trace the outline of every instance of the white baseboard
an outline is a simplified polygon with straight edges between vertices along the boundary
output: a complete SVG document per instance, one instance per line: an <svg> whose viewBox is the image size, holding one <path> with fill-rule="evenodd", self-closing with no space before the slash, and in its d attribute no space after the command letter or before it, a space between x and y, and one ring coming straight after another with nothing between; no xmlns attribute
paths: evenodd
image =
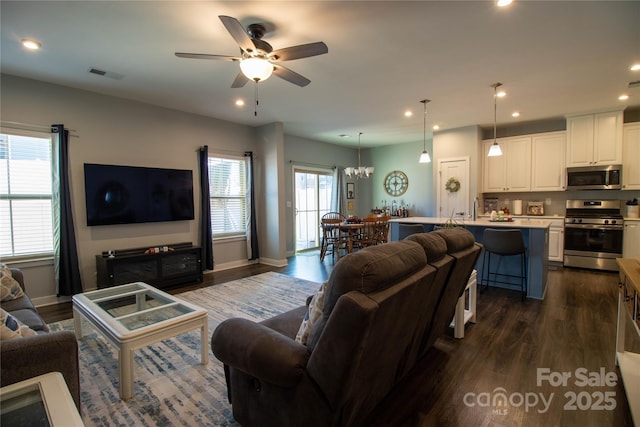
<svg viewBox="0 0 640 427"><path fill-rule="evenodd" d="M204 274L214 273L213 272L225 270L241 267L258 263L259 262L255 260L249 261L251 260L238 260L240 261L227 262L229 263L216 264L214 263L214 270L208 270L204 271Z"/></svg>
<svg viewBox="0 0 640 427"><path fill-rule="evenodd" d="M71 296L64 296L58 297L54 295L49 296L39 297L35 298L31 298L32 301L35 307L41 307L71 301Z"/></svg>
<svg viewBox="0 0 640 427"><path fill-rule="evenodd" d="M284 267L288 265L288 261L285 257L285 259L278 260L265 258L260 258L260 263L263 264L272 266L277 267Z"/></svg>

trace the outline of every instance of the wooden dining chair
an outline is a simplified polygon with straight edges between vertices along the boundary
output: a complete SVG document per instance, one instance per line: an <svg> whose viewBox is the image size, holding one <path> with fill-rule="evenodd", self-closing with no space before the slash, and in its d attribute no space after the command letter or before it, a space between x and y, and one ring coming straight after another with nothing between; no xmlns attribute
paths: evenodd
<svg viewBox="0 0 640 427"><path fill-rule="evenodd" d="M384 216L378 217L376 224L376 244L380 244L388 242L389 234L389 224L390 216Z"/></svg>
<svg viewBox="0 0 640 427"><path fill-rule="evenodd" d="M356 248L362 248L375 245L378 243L378 217L367 217L362 219L363 226L358 235L355 244Z"/></svg>
<svg viewBox="0 0 640 427"><path fill-rule="evenodd" d="M320 260L323 261L327 253L330 252L334 258L337 253L339 255L340 248L346 246L346 240L342 238L342 235L339 228L339 224L346 221L346 217L338 212L330 212L323 215L321 219L321 230L322 236L320 256Z"/></svg>

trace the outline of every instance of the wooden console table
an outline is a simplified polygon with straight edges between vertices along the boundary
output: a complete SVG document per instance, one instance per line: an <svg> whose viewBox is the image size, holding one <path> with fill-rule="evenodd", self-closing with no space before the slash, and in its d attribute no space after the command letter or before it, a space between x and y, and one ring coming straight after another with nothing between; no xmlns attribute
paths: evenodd
<svg viewBox="0 0 640 427"><path fill-rule="evenodd" d="M632 336L640 338L640 318L639 314L640 302L640 263L637 259L623 258L616 259L619 268L620 280L620 288L618 306L616 349L616 361L619 367L632 416L635 425L640 425L640 353L628 350L629 346L625 341L626 328L630 327L634 329Z"/></svg>

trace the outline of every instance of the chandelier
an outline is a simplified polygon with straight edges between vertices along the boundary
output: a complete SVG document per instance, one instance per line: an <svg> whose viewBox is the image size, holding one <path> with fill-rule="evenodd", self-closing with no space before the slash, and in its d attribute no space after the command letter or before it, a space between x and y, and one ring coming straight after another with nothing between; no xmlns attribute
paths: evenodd
<svg viewBox="0 0 640 427"><path fill-rule="evenodd" d="M374 172L374 167L369 167L361 166L360 149L361 149L360 145L360 141L362 133L363 132L359 132L358 139L358 167L345 167L345 175L349 178L355 177L356 178L369 178Z"/></svg>

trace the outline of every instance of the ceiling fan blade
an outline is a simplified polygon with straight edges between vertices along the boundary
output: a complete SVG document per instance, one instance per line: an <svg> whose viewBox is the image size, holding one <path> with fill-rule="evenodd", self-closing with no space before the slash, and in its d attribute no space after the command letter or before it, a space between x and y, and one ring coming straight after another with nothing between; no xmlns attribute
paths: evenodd
<svg viewBox="0 0 640 427"><path fill-rule="evenodd" d="M232 61L240 61L242 58L237 57L222 55L203 54L189 53L184 53L176 52L175 55L180 58L199 59L217 60Z"/></svg>
<svg viewBox="0 0 640 427"><path fill-rule="evenodd" d="M241 70L236 77L234 81L231 86L231 88L240 88L244 86L249 80L243 73Z"/></svg>
<svg viewBox="0 0 640 427"><path fill-rule="evenodd" d="M249 52L253 52L256 48L252 40L247 33L245 29L239 21L235 18L227 16L222 15L218 16L232 37L240 47L244 51Z"/></svg>
<svg viewBox="0 0 640 427"><path fill-rule="evenodd" d="M301 87L307 86L311 81L303 76L287 68L277 64L273 64L274 68L273 74L287 81L297 85Z"/></svg>
<svg viewBox="0 0 640 427"><path fill-rule="evenodd" d="M269 56L271 60L278 61L286 61L304 58L324 54L328 52L328 48L324 42L317 42L313 43L305 44L274 50Z"/></svg>

